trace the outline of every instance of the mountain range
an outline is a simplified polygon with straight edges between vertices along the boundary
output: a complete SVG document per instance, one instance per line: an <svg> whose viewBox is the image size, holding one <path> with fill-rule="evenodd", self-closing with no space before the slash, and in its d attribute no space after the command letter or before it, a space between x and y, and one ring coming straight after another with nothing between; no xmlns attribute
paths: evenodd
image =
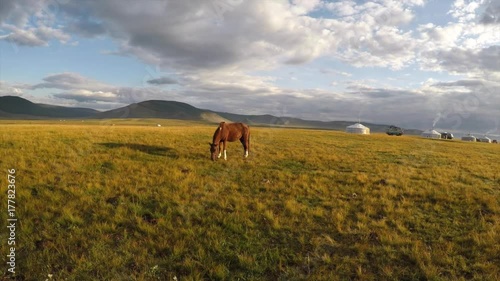
<svg viewBox="0 0 500 281"><path fill-rule="evenodd" d="M243 122L251 125L308 128L340 130L344 130L346 126L351 125L353 121L331 121L327 122L323 121L307 120L289 117L279 117L271 115L246 115L223 112L218 112L210 110L197 108L188 104L176 101L150 100L131 104L127 106L103 112L87 108L75 108L35 103L17 96L4 96L0 98L0 119L58 119L62 118L69 119L101 119L124 118L150 118L173 119L200 121L212 123L224 122ZM387 125L364 123L373 132L385 132L389 126ZM411 134L420 134L421 130L410 130L406 129L404 133Z"/></svg>

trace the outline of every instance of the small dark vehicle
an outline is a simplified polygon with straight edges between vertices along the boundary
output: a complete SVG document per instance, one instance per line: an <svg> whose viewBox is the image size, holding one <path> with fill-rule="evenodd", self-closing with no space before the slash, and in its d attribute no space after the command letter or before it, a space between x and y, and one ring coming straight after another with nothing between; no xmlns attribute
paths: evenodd
<svg viewBox="0 0 500 281"><path fill-rule="evenodd" d="M386 132L387 134L392 136L393 135L399 136L403 135L404 131L402 128L395 126L390 126L387 130Z"/></svg>

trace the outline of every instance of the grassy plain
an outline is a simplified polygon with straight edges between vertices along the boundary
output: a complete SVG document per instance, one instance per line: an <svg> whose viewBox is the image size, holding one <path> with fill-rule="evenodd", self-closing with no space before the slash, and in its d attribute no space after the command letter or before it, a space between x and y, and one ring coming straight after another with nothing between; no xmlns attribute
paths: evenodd
<svg viewBox="0 0 500 281"><path fill-rule="evenodd" d="M19 220L16 235L16 280L380 280L500 280L500 145L423 139L409 136L391 137L385 135L355 136L341 132L294 129L252 128L250 157L243 160L241 143L229 143L228 161L210 162L208 144L216 127L195 123L159 120L96 120L50 124L40 121L0 125L0 163L1 171L0 222L7 223L7 169L16 169L16 213ZM7 271L8 229L0 230L1 275L6 279L13 276Z"/></svg>

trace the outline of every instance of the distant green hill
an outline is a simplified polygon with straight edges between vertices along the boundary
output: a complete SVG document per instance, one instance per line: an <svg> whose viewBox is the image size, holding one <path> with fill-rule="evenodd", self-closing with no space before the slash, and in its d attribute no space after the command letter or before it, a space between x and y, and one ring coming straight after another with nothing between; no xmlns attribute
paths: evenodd
<svg viewBox="0 0 500 281"><path fill-rule="evenodd" d="M86 108L75 108L42 104L37 104L20 97L14 96L4 96L0 98L0 118L5 118L39 119L48 118L77 118L90 117L99 112L95 110Z"/></svg>
<svg viewBox="0 0 500 281"><path fill-rule="evenodd" d="M310 128L336 130L345 130L346 126L352 125L355 122L349 121L324 121L306 120L290 117L279 117L267 114L261 115L247 115L223 112L218 112L210 110L197 108L189 104L175 101L155 100L150 100L132 104L117 109L101 112L92 109L80 108L73 108L41 104L36 104L22 98L13 96L0 97L0 118L5 119L34 119L57 118L88 118L105 119L128 118L148 118L171 119L201 121L212 123L217 123L222 121L229 122L243 122L251 125L281 127ZM375 124L371 123L362 123L370 128L371 132L386 132L388 125ZM405 134L420 134L421 130L409 130L405 129Z"/></svg>
<svg viewBox="0 0 500 281"><path fill-rule="evenodd" d="M206 121L204 117L209 113L214 113L214 112L197 108L185 103L173 101L151 100L143 102L135 103L121 108L99 113L94 116L98 118L153 118L174 119L185 120ZM214 118L214 122L218 122L217 117L218 117L222 120L223 118L219 116L214 116L212 114L211 118Z"/></svg>

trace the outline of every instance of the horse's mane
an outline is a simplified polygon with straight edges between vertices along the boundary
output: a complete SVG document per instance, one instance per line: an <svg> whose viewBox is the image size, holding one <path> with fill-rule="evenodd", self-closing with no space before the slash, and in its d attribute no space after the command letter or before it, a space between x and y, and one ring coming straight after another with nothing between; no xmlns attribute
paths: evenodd
<svg viewBox="0 0 500 281"><path fill-rule="evenodd" d="M219 136L219 138L222 137L223 125L224 127L225 122L220 122L219 126L215 132L214 131L213 140L214 145L216 142L217 137Z"/></svg>

